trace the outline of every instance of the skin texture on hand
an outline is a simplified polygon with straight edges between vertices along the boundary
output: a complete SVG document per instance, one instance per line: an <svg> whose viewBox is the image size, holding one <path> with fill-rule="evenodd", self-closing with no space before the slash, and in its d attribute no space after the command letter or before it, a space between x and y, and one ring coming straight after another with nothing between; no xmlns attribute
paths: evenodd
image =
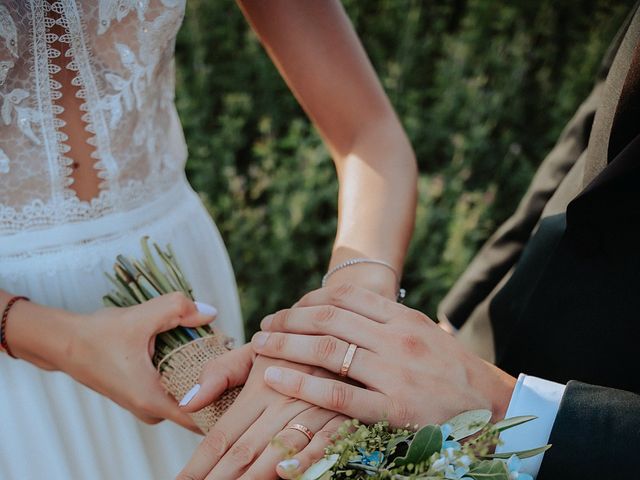
<svg viewBox="0 0 640 480"><path fill-rule="evenodd" d="M262 331L253 336L252 345L257 353L298 363L321 367L331 372L339 372L350 342L358 346L347 376L363 385L357 386L339 380L323 378L288 368L269 368L265 373L266 383L279 392L369 423L387 419L393 426L420 425L442 422L465 410L484 408L494 411L494 421L504 418L516 379L465 350L456 340L423 314L368 291L348 284L319 290L306 295L295 307L267 317L262 322Z"/></svg>
<svg viewBox="0 0 640 480"><path fill-rule="evenodd" d="M151 357L156 334L181 325L194 327L210 323L215 317L199 313L194 303L181 294L174 293L159 297L134 307L102 309L92 314L80 315L49 308L29 302L21 302L9 326L14 352L17 356L46 369L63 371L79 382L109 398L131 412L144 422L152 424L168 418L194 431L199 431L191 419L177 407L175 400L166 393L160 382L160 375L152 364Z"/></svg>
<svg viewBox="0 0 640 480"><path fill-rule="evenodd" d="M244 384L243 390L230 408L209 431L189 462L178 476L178 480L236 480L293 478L322 456L331 436L335 434L346 418L335 412L324 409L279 393L268 387L264 381L264 371L271 366L301 368L308 373L319 373L320 369L298 366L285 361L262 357L255 357L250 344L208 362L200 378L200 388L195 396L183 407L183 411L192 412L212 402L227 388ZM302 432L286 427L294 424L302 424L314 433L311 442ZM292 453L297 454L286 463L290 468L275 467Z"/></svg>

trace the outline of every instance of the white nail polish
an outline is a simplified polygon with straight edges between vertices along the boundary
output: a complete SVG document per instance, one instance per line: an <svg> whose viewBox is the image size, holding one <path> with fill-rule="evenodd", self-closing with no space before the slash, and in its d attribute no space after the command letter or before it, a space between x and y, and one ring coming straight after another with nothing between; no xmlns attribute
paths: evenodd
<svg viewBox="0 0 640 480"><path fill-rule="evenodd" d="M198 311L204 315L211 316L216 316L218 312L217 309L213 306L206 303L196 301L195 304Z"/></svg>
<svg viewBox="0 0 640 480"><path fill-rule="evenodd" d="M281 369L276 367L268 367L265 372L265 378L267 382L274 383L278 383L282 381L283 373Z"/></svg>
<svg viewBox="0 0 640 480"><path fill-rule="evenodd" d="M179 406L182 407L186 406L197 394L202 386L200 384L196 384L187 392L179 403Z"/></svg>
<svg viewBox="0 0 640 480"><path fill-rule="evenodd" d="M289 471L297 470L300 466L300 462L296 459L287 459L278 463L278 467L284 470Z"/></svg>

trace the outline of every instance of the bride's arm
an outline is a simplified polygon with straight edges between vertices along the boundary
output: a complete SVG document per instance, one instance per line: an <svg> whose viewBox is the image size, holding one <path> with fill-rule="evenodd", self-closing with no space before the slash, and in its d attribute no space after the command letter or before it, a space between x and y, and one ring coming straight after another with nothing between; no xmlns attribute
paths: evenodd
<svg viewBox="0 0 640 480"><path fill-rule="evenodd" d="M178 408L176 401L168 396L161 385L158 374L151 361L151 350L157 333L168 330L178 325L195 326L211 322L214 317L198 312L196 304L183 295L174 293L156 298L137 306L125 308L105 308L89 314L80 314L23 300L17 301L7 310L10 300L15 296L0 289L0 314L7 313L2 336L13 355L17 358L31 363L42 369L63 371L79 382L108 397L147 423L155 423L167 418L196 431L193 421ZM9 353L0 351L0 355Z"/></svg>
<svg viewBox="0 0 640 480"><path fill-rule="evenodd" d="M237 0L240 6L290 88L318 129L335 162L340 186L338 229L331 260L330 268L350 258L363 257L387 261L400 273L414 223L417 182L417 168L413 151L404 131L350 22L338 0L309 1L287 0ZM391 270L374 264L362 264L338 271L329 279L329 284L354 283L394 298L398 283Z"/></svg>

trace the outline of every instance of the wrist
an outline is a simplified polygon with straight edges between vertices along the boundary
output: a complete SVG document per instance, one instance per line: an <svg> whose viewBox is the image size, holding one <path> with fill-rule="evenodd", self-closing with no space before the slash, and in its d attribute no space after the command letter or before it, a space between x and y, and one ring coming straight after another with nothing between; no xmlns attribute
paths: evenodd
<svg viewBox="0 0 640 480"><path fill-rule="evenodd" d="M69 349L73 334L79 323L79 315L59 309L46 307L35 303L25 301L16 303L12 309L10 317L7 323L7 340L14 355L39 367L48 370L64 370L63 365Z"/></svg>
<svg viewBox="0 0 640 480"><path fill-rule="evenodd" d="M333 273L327 280L326 286L334 286L344 284L353 284L371 291L395 301L398 293L398 288L396 276L391 270L381 265L365 263L359 263L339 270Z"/></svg>
<svg viewBox="0 0 640 480"><path fill-rule="evenodd" d="M492 421L496 422L505 418L512 395L517 382L517 379L495 366L483 360L477 359L480 362L476 364L476 373L470 373L469 377L472 382L472 388L481 393L484 398L487 399L487 403L493 414Z"/></svg>

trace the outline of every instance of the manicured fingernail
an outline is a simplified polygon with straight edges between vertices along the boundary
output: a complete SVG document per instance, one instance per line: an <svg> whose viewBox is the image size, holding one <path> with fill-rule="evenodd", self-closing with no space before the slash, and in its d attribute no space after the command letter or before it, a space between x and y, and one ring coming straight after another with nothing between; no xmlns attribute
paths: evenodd
<svg viewBox="0 0 640 480"><path fill-rule="evenodd" d="M206 303L196 301L195 304L198 311L204 315L211 316L216 316L218 312L217 309L213 306Z"/></svg>
<svg viewBox="0 0 640 480"><path fill-rule="evenodd" d="M273 316L271 315L269 315L262 320L261 325L261 329L264 330L269 330L272 323L272 320Z"/></svg>
<svg viewBox="0 0 640 480"><path fill-rule="evenodd" d="M280 368L274 367L268 367L265 372L265 380L269 383L278 383L282 380L283 374L282 370Z"/></svg>
<svg viewBox="0 0 640 480"><path fill-rule="evenodd" d="M253 345L258 348L263 348L265 345L270 334L269 333L261 332L257 332L254 336L252 340Z"/></svg>
<svg viewBox="0 0 640 480"><path fill-rule="evenodd" d="M297 470L300 466L300 462L296 459L287 459L278 463L278 467L284 470L289 471Z"/></svg>
<svg viewBox="0 0 640 480"><path fill-rule="evenodd" d="M187 392L179 403L179 406L182 407L186 406L197 394L202 386L200 384L196 384Z"/></svg>

